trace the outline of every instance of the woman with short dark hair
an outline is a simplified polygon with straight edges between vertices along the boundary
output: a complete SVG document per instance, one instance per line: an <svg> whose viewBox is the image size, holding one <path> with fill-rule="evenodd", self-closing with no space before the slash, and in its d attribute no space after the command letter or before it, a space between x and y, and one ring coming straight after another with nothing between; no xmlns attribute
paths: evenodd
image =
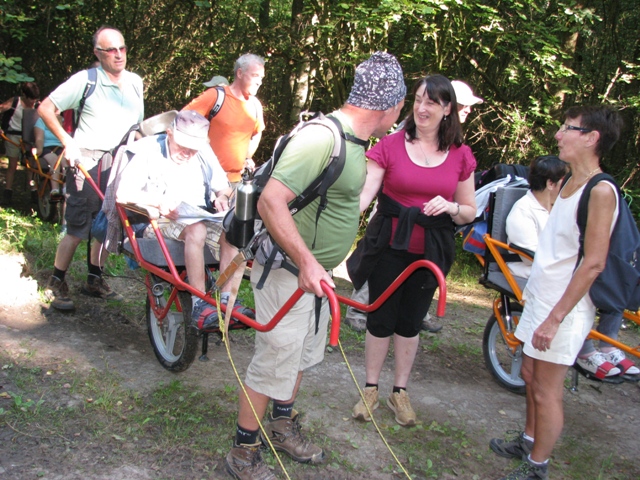
<svg viewBox="0 0 640 480"><path fill-rule="evenodd" d="M532 269L523 297L526 301L515 335L524 343L523 352L522 377L526 384L526 429L514 440L492 439L490 445L493 451L502 457L523 459L522 465L503 479L548 479L550 454L562 431L564 381L569 367L574 364L579 351L594 322L595 308L587 292L605 266L611 233L618 214L618 197L616 187L607 181L600 181L590 192L583 258L576 268L580 248L579 233L576 217L579 201L586 184L591 177L600 172L602 156L610 150L620 136L621 120L617 112L606 106L571 107L566 113L564 122L555 136L558 143L559 157L570 165L571 177L563 187L552 209L547 225L541 234Z"/></svg>

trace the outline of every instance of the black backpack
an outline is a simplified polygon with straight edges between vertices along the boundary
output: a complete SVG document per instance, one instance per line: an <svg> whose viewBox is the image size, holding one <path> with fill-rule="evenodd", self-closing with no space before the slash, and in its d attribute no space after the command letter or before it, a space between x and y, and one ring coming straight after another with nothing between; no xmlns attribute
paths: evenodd
<svg viewBox="0 0 640 480"><path fill-rule="evenodd" d="M339 121L332 117L326 117L321 112L313 113L303 112L300 116L300 121L290 132L278 138L272 156L254 173L255 198L256 202L272 174L280 157L291 139L302 129L312 125L320 125L330 130L334 137L334 145L328 164L318 177L301 193L289 203L289 210L292 216L318 198L320 199L316 214L316 230L321 213L328 207L327 191L339 177L343 170L346 158L346 141L350 141L366 148L369 143L344 132ZM292 265L287 263L282 250L273 240L258 217L256 232L254 236L255 241L250 247L253 251L258 262L264 265L264 272L256 288L261 288L271 268L284 268L297 274L297 269ZM235 223L225 222L231 229ZM228 232L227 239L234 237ZM315 237L311 248L315 248Z"/></svg>
<svg viewBox="0 0 640 480"><path fill-rule="evenodd" d="M1 125L2 130L7 134L21 135L22 132L20 131L11 130L9 126L11 120L20 100L20 96L15 96L12 101L12 106L2 114Z"/></svg>
<svg viewBox="0 0 640 480"><path fill-rule="evenodd" d="M626 309L636 312L640 306L640 234L630 209L613 177L607 174L601 173L590 179L586 185L579 202L577 214L577 222L580 233L580 246L576 268L584 254L584 239L588 214L588 205L591 189L601 181L608 181L614 185L618 195L619 214L610 238L609 249L604 270L598 276L590 288L589 295L595 306L605 312L614 313L621 313Z"/></svg>
<svg viewBox="0 0 640 480"><path fill-rule="evenodd" d="M514 164L503 164L497 163L492 165L489 169L483 171L475 172L474 181L476 191L477 190L486 185L496 180L504 178L508 175L511 175L512 181L517 176L528 180L529 170L529 166Z"/></svg>

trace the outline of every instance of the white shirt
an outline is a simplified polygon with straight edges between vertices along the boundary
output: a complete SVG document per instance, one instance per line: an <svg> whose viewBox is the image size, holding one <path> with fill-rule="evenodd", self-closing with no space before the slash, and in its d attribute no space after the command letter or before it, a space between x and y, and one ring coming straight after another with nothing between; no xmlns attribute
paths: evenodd
<svg viewBox="0 0 640 480"><path fill-rule="evenodd" d="M506 220L506 232L508 239L507 243L535 252L538 247L539 236L548 221L549 215L549 211L538 202L531 190L529 190L526 195L519 199L513 206ZM522 262L511 262L507 263L510 270L514 275L524 278L529 278L531 271L532 262L522 256Z"/></svg>

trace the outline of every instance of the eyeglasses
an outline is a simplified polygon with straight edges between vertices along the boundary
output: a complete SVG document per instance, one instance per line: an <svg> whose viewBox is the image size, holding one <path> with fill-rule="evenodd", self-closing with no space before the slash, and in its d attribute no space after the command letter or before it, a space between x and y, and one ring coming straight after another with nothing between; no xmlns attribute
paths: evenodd
<svg viewBox="0 0 640 480"><path fill-rule="evenodd" d="M568 129L569 130L579 131L583 133L588 133L592 131L592 129L570 125L564 124L560 126L560 131L565 133Z"/></svg>
<svg viewBox="0 0 640 480"><path fill-rule="evenodd" d="M125 44L125 46L116 47L108 48L104 49L99 47L95 47L95 49L99 51L104 52L110 55L114 55L118 52L127 54L126 53L128 48Z"/></svg>

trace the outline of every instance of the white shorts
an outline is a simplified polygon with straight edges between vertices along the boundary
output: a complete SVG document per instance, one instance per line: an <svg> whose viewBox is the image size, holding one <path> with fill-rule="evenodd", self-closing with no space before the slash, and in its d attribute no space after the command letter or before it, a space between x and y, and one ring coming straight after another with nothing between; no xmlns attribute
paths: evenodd
<svg viewBox="0 0 640 480"><path fill-rule="evenodd" d="M317 334L316 332L315 295L305 292L300 299L270 332L255 332L255 352L246 374L245 383L255 391L276 400L285 401L291 398L299 373L323 361L327 338L328 321L330 317L328 299L323 298ZM251 278L254 294L257 321L262 324L268 323L296 290L298 286L298 278L283 268L271 270L263 288L259 290L254 287L263 273L263 266L254 261L252 268Z"/></svg>
<svg viewBox="0 0 640 480"><path fill-rule="evenodd" d="M540 299L534 297L527 291L523 296L527 298L524 309L516 330L515 336L524 343L523 352L530 357L552 363L572 366L583 344L593 325L595 316L595 309L581 310L574 308L564 319L559 326L558 330L550 345L549 349L543 352L532 347L532 338L535 331L548 316L554 306L546 303Z"/></svg>

